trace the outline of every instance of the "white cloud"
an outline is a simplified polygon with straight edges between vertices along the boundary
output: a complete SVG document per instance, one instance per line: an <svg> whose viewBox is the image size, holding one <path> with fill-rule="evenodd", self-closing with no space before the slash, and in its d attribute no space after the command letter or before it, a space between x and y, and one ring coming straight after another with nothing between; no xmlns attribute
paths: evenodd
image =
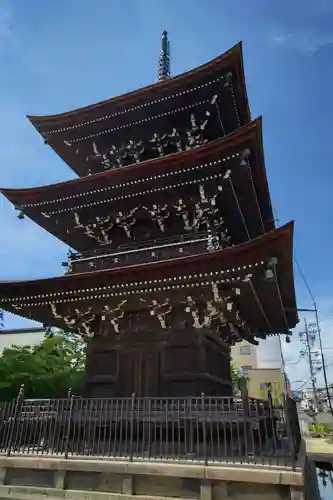
<svg viewBox="0 0 333 500"><path fill-rule="evenodd" d="M310 56L314 54L320 49L333 44L333 33L326 33L308 29L310 30L298 30L291 32L282 32L272 35L271 40L275 45L290 49L298 52L304 55Z"/></svg>

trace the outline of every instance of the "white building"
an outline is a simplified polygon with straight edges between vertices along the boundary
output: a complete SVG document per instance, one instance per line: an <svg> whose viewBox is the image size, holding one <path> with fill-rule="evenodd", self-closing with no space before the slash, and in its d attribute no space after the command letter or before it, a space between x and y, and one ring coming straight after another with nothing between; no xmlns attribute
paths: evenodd
<svg viewBox="0 0 333 500"><path fill-rule="evenodd" d="M280 402L280 398L284 391L284 384L283 365L281 351L281 344L279 338L276 336L260 341L259 346L255 346L245 341L237 343L231 348L231 357L235 366L239 371L247 380L248 393L250 397L257 398L267 398L267 384L270 383L273 388L273 394L276 400Z"/></svg>
<svg viewBox="0 0 333 500"><path fill-rule="evenodd" d="M231 349L231 356L235 366L243 372L250 369L278 369L283 371L283 366L280 341L278 336L274 336L260 341L258 346L254 346L245 341L237 343Z"/></svg>
<svg viewBox="0 0 333 500"><path fill-rule="evenodd" d="M281 335L281 340L278 335L274 335L266 338L265 340L259 340L259 344L256 348L258 363L258 368L269 369L279 369L283 372L283 365L281 349L281 343L283 344L285 341L285 336Z"/></svg>
<svg viewBox="0 0 333 500"><path fill-rule="evenodd" d="M40 344L43 340L45 335L45 329L41 327L35 327L31 328L9 329L4 329L0 330L0 356L4 349L13 346L13 345L22 347L23 346L27 346L36 345Z"/></svg>

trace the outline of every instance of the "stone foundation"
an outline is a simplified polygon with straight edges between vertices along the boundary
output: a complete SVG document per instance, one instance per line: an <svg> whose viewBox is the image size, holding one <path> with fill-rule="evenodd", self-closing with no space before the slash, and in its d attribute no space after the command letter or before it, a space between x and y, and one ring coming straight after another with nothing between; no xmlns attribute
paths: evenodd
<svg viewBox="0 0 333 500"><path fill-rule="evenodd" d="M43 498L65 498L69 500L129 500L136 496L138 500L183 499L206 500L303 500L303 468L292 469L287 467L232 464L211 465L149 462L119 462L103 460L42 458L0 457L0 499L25 500Z"/></svg>

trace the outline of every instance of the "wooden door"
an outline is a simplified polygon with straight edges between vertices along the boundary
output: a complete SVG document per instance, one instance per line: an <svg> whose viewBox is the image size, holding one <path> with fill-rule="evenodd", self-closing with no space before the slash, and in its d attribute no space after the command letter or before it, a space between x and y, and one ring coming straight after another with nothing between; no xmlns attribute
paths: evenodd
<svg viewBox="0 0 333 500"><path fill-rule="evenodd" d="M120 397L130 397L133 393L138 397L152 397L158 395L158 382L159 378L158 367L158 354L154 351L148 351L143 348L137 348L130 351L124 352L120 355L119 378L117 392Z"/></svg>

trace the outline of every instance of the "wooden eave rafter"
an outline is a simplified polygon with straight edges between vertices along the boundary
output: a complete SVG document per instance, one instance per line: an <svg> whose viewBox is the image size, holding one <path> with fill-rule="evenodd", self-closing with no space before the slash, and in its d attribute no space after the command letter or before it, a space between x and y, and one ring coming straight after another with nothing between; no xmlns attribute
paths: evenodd
<svg viewBox="0 0 333 500"><path fill-rule="evenodd" d="M222 55L194 69L171 78L119 96L115 97L84 107L60 114L40 116L28 115L28 118L38 131L42 131L44 127L53 127L70 121L73 125L81 123L90 118L92 113L98 112L107 106L124 107L132 107L143 103L149 100L154 100L157 94L164 95L177 91L181 88L185 88L194 82L199 77L206 75L208 76L220 69L234 65L241 85L245 88L245 81L243 65L242 42L240 42ZM250 112L248 102L246 102L247 107L248 121L250 121Z"/></svg>
<svg viewBox="0 0 333 500"><path fill-rule="evenodd" d="M178 98L189 88L200 89L201 95L207 82L221 76L222 70L227 73L231 71L234 77L234 88L239 116L242 124L248 123L251 119L246 91L245 78L243 68L242 47L240 43L223 55L206 64L186 73L159 83L92 105L65 113L48 116L28 116L30 121L48 144L79 176L87 175L88 166L82 164L82 158L77 156L76 148L67 146L79 140L79 144L93 143L94 137L98 138L107 134L113 134L115 130L127 128L129 124L149 120L157 113L156 106L161 108L161 116L165 115L163 109L169 110L168 101L172 95ZM195 93L189 92L187 98L194 101L192 105L196 102ZM113 131L107 132L111 126ZM108 135L109 140L111 140L112 135Z"/></svg>
<svg viewBox="0 0 333 500"><path fill-rule="evenodd" d="M126 193L128 189L141 190L143 186L157 182L162 182L161 179L154 181L154 177L166 175L170 172L189 169L194 166L207 163L210 159L226 157L245 148L250 148L253 159L251 163L251 172L256 192L250 196L256 196L264 222L266 232L275 229L273 215L264 162L262 139L262 126L261 117L226 137L194 149L94 175L87 177L42 187L18 190L14 189L4 189L0 190L7 199L38 224L73 248L83 250L82 244L76 244L74 232L68 235L59 231L59 226L55 227L51 219L43 217L42 213L66 209L71 210L70 206L84 206L90 203L91 199L104 199L108 195L118 196ZM139 182L135 188L134 182ZM227 168L228 164L222 164ZM127 182L129 187L124 186ZM172 185L172 177L170 181Z"/></svg>
<svg viewBox="0 0 333 500"><path fill-rule="evenodd" d="M210 272L216 270L230 270L234 269L237 274L237 268L251 265L255 262L264 261L272 257L277 257L278 261L277 270L278 268L279 289L282 301L281 314L288 318L288 328L293 328L298 322L294 284L292 250L293 240L293 222L249 242L238 246L205 254L183 257L142 265L134 265L106 270L31 281L6 283L0 283L0 302L5 310L17 313L11 304L22 299L42 294L58 293L62 296L79 296L79 290L83 287L84 292L89 294L89 289L103 285L126 284L143 280L147 283L157 278L165 278L178 276L185 277L190 274ZM274 307L279 307L278 302ZM49 302L55 299L49 298Z"/></svg>
<svg viewBox="0 0 333 500"><path fill-rule="evenodd" d="M142 179L148 175L150 176L196 163L205 162L206 157L215 152L219 152L223 155L226 151L230 151L242 146L242 143L253 141L256 146L255 151L260 164L265 172L262 138L262 118L259 117L226 137L212 141L200 147L130 165L83 177L44 186L22 189L12 189L0 188L0 192L14 205L21 206L30 203L36 203L44 200L48 202L67 196L87 190L99 189L107 184L112 187L124 182ZM268 189L266 174L263 180L266 185L266 193Z"/></svg>

